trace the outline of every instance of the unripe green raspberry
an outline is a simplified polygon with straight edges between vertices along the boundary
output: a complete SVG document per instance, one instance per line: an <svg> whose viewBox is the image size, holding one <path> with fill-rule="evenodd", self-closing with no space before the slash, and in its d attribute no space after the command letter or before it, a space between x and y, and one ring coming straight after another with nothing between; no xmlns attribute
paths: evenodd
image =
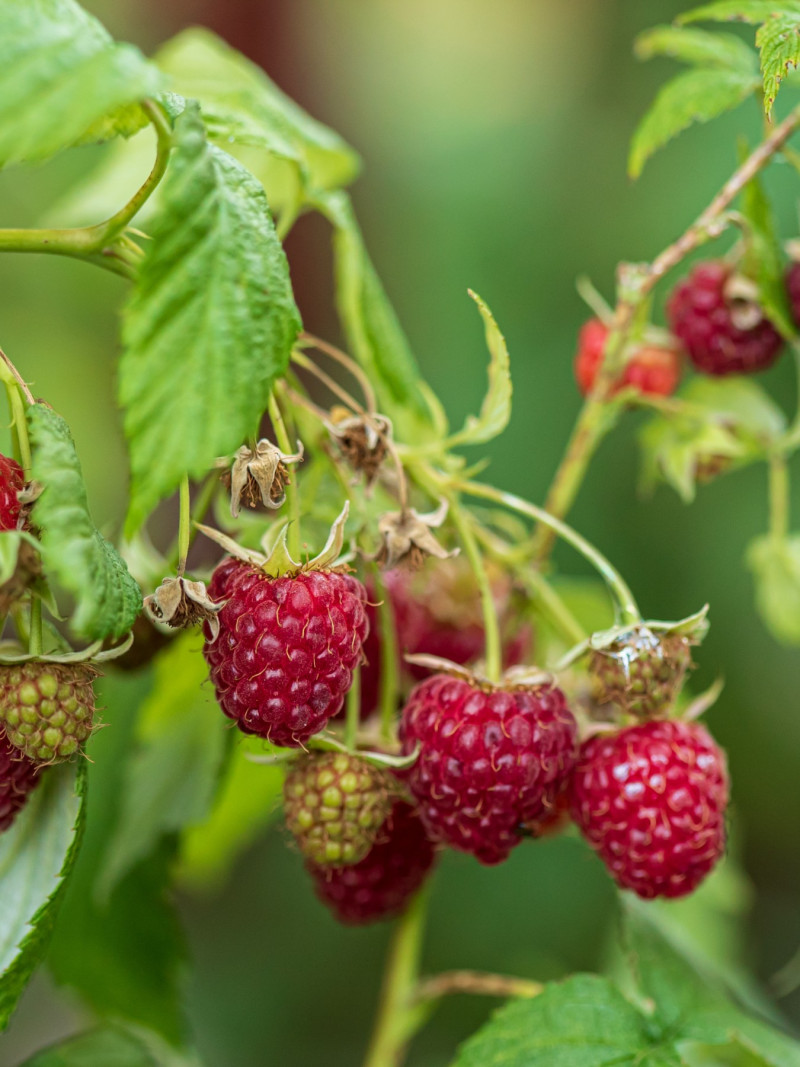
<svg viewBox="0 0 800 1067"><path fill-rule="evenodd" d="M353 865L361 861L376 841L379 831L391 812L394 781L389 773L351 754L332 752L303 754L295 763L284 784L284 802L287 825L297 841L303 855L316 865L338 867Z"/></svg>
<svg viewBox="0 0 800 1067"><path fill-rule="evenodd" d="M10 743L35 763L46 764L64 761L77 753L92 731L95 706L93 682L98 673L96 668L86 662L66 664L32 660L24 663L0 667L0 719Z"/></svg>
<svg viewBox="0 0 800 1067"><path fill-rule="evenodd" d="M681 687L686 673L691 666L690 640L685 636L677 633L655 633L645 626L638 626L619 636L614 642L592 654L589 668L592 681L594 698L599 705L613 704L624 713L640 719L646 719L661 716L673 702Z"/></svg>

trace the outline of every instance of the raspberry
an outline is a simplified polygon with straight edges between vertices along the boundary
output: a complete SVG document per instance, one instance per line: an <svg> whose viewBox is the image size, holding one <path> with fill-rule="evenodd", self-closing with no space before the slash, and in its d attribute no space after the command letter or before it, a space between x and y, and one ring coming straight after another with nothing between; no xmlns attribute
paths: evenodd
<svg viewBox="0 0 800 1067"><path fill-rule="evenodd" d="M207 625L204 652L222 711L245 733L261 735L276 745L300 747L341 709L355 669L360 660L368 625L365 611L366 591L360 582L348 574L326 570L314 570L272 579L258 566L227 559L216 568L208 590L211 599L228 601L219 613L220 633L212 642Z"/></svg>
<svg viewBox="0 0 800 1067"><path fill-rule="evenodd" d="M502 862L521 839L522 828L535 832L537 824L551 813L575 761L576 724L561 690L552 685L484 690L460 678L438 674L416 686L403 712L400 735L406 755L420 745L419 757L405 775L431 838L475 855L484 864Z"/></svg>
<svg viewBox="0 0 800 1067"><path fill-rule="evenodd" d="M336 868L306 864L314 882L316 894L340 922L350 925L364 924L390 918L402 911L409 898L422 884L435 859L435 850L412 806L399 800L394 805L391 815L382 828L378 841L358 864Z"/></svg>
<svg viewBox="0 0 800 1067"><path fill-rule="evenodd" d="M629 385L645 394L667 396L673 393L680 379L681 365L679 353L672 348L644 345L632 355L613 391L616 392ZM602 358L605 344L609 330L599 319L592 319L584 324L579 334L578 351L575 358L575 376L581 392L586 396L593 387Z"/></svg>
<svg viewBox="0 0 800 1067"><path fill-rule="evenodd" d="M610 735L592 737L581 748L572 784L572 815L579 828L602 859L617 883L645 898L684 896L697 887L721 857L725 843L724 814L728 799L728 783L725 756L701 724L666 719L639 724Z"/></svg>
<svg viewBox="0 0 800 1067"><path fill-rule="evenodd" d="M302 755L287 776L284 786L284 805L287 824L305 857L317 865L334 866L352 865L365 858L391 811L391 775L353 755L335 752Z"/></svg>
<svg viewBox="0 0 800 1067"><path fill-rule="evenodd" d="M737 298L730 284L737 279L729 266L719 261L699 263L674 289L667 303L667 314L673 333L682 341L693 364L702 372L716 376L741 373L753 373L767 368L773 363L784 343L780 335L755 302Z"/></svg>
<svg viewBox="0 0 800 1067"><path fill-rule="evenodd" d="M19 811L25 803L28 795L38 783L39 769L37 765L27 758L9 742L4 732L0 729L0 832L8 829Z"/></svg>
<svg viewBox="0 0 800 1067"><path fill-rule="evenodd" d="M16 529L20 512L20 506L17 495L23 488L25 482L23 468L13 459L0 454L0 530L4 531Z"/></svg>
<svg viewBox="0 0 800 1067"><path fill-rule="evenodd" d="M592 653L589 669L593 684L593 696L598 704L613 704L624 712L640 718L649 718L664 712L672 703L682 685L685 675L691 664L690 642L686 637L676 633L656 634L645 626L638 626L621 635L611 644Z"/></svg>
<svg viewBox="0 0 800 1067"><path fill-rule="evenodd" d="M0 666L0 720L3 724L9 741L27 757L37 763L52 763L64 761L76 753L92 731L95 706L93 682L99 671L88 663L63 664L33 660L11 666Z"/></svg>

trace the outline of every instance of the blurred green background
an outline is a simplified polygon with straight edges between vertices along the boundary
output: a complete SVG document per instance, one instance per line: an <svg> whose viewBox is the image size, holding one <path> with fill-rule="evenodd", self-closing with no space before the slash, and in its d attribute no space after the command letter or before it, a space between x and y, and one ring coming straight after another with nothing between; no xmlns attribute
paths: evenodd
<svg viewBox="0 0 800 1067"><path fill-rule="evenodd" d="M186 24L207 24L259 62L287 93L350 140L366 161L353 193L370 249L428 378L456 424L479 404L485 379L483 332L465 289L475 288L491 306L511 348L516 405L511 427L492 448L491 479L541 502L579 407L571 366L576 332L588 314L575 292L575 276L586 272L610 299L616 262L651 258L697 214L736 165L736 135L760 136L756 105L686 134L651 162L636 185L625 174L627 144L635 123L672 67L667 61L637 64L630 47L638 30L671 18L686 5L668 0L387 0L182 0L165 4L127 0L86 0L114 34L151 50ZM706 486L689 509L667 488L645 502L636 496L638 417L630 416L597 457L570 520L620 565L648 616L677 619L710 601L712 630L699 655L698 687L724 674L726 690L707 720L729 753L734 787L733 825L755 893L745 932L751 967L766 981L800 943L800 792L798 786L800 650L777 647L755 614L743 553L748 542L766 527L766 471L755 467ZM357 1065L376 1002L387 929L344 930L315 902L298 860L276 828L239 862L230 885L213 897L179 899L193 964L185 986L198 1047L209 1067ZM435 883L424 969L476 967L546 978L603 963L614 892L600 865L576 839L522 846L501 869L483 869L467 857L447 855ZM0 260L0 344L74 429L97 519L115 529L122 514L126 471L112 381L122 280L68 260L7 256ZM0 174L0 225L29 225L102 157L103 149L82 149L41 168ZM308 329L335 339L327 227L311 217L300 221L288 244L297 294ZM0 1064L11 1066L47 1039L74 1028L84 1017L74 1001L39 977L0 1046ZM490 1002L461 997L444 1004L412 1047L411 1067L445 1065L457 1043L487 1016ZM147 681L108 684L106 719L112 723L93 747L98 778L105 737L127 720ZM797 236L796 175L777 165L769 174L784 237ZM767 385L789 410L796 400L789 359L768 374ZM559 549L556 560L568 573L585 573L579 560ZM783 1010L800 1025L800 994L783 999Z"/></svg>

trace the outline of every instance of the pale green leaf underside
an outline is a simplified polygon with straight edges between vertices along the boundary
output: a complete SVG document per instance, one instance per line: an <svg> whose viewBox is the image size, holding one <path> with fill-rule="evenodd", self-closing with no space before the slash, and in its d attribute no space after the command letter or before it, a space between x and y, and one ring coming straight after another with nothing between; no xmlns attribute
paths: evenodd
<svg viewBox="0 0 800 1067"><path fill-rule="evenodd" d="M146 121L138 103L158 91L164 78L134 46L114 43L100 23L71 0L0 0L0 166L10 162L43 160L65 148L78 143L103 140L118 133L131 134Z"/></svg>
<svg viewBox="0 0 800 1067"><path fill-rule="evenodd" d="M650 109L645 115L633 136L628 164L629 175L637 178L650 156L675 136L695 123L704 123L737 106L760 86L758 77L737 70L714 68L698 68L681 73L664 85Z"/></svg>
<svg viewBox="0 0 800 1067"><path fill-rule="evenodd" d="M192 106L176 121L176 146L164 186L160 209L150 226L150 237L135 288L124 312L123 335L124 350L120 365L120 396L131 459L131 499L126 531L132 535L159 501L177 488L184 473L202 478L220 455L230 454L256 430L275 379L284 372L301 323L293 297L286 258L277 238L263 188L237 161L208 142L196 106Z"/></svg>
<svg viewBox="0 0 800 1067"><path fill-rule="evenodd" d="M0 837L0 1029L4 1029L23 989L45 952L65 883L77 855L83 828L83 798L85 786L85 762L50 768L11 828Z"/></svg>
<svg viewBox="0 0 800 1067"><path fill-rule="evenodd" d="M477 294L469 292L477 305L484 323L487 345L491 357L489 367L489 387L478 417L469 416L462 431L455 436L459 444L476 444L488 442L502 433L508 424L511 414L512 386L509 355L505 340L489 308Z"/></svg>
<svg viewBox="0 0 800 1067"><path fill-rule="evenodd" d="M27 409L29 428L33 450L32 476L44 489L34 505L34 521L40 528L45 571L75 598L75 611L69 623L74 632L92 640L120 636L129 630L141 608L140 590L114 546L101 535L92 522L80 464L69 429L63 418L44 405L36 403Z"/></svg>
<svg viewBox="0 0 800 1067"><path fill-rule="evenodd" d="M234 143L264 149L296 165L302 185L311 190L324 190L336 188L353 180L359 168L359 157L335 132L312 118L278 88L261 69L208 30L191 27L163 45L153 61L169 76L171 88L185 97L199 100L211 137L224 147Z"/></svg>
<svg viewBox="0 0 800 1067"><path fill-rule="evenodd" d="M767 535L752 541L747 553L747 563L753 573L756 587L756 604L760 615L771 633L781 642L792 645L800 645L800 536L795 535L789 538L777 538Z"/></svg>
<svg viewBox="0 0 800 1067"><path fill-rule="evenodd" d="M757 54L749 45L733 34L711 32L694 28L689 29L673 25L662 25L648 30L639 35L634 46L635 53L639 59L649 59L655 56L666 56L692 65L721 67L739 71L744 74L756 75L758 68Z"/></svg>

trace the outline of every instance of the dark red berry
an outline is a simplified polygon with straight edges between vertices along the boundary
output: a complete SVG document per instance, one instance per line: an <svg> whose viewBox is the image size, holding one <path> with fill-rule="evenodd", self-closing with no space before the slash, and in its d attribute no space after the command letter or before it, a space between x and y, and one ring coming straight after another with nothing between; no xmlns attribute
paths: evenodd
<svg viewBox="0 0 800 1067"><path fill-rule="evenodd" d="M215 571L208 589L211 599L227 601L219 613L220 633L213 642L207 630L204 651L221 708L246 733L261 735L276 745L298 747L323 728L330 717L341 709L355 670L360 661L368 624L365 611L366 592L362 584L350 574L320 570L273 578L254 565L226 559Z"/></svg>
<svg viewBox="0 0 800 1067"><path fill-rule="evenodd" d="M739 297L731 283L736 277L729 266L719 261L699 263L674 289L667 303L667 316L673 333L682 341L693 364L704 373L717 376L757 372L771 366L784 344L781 336L753 299Z"/></svg>
<svg viewBox="0 0 800 1067"><path fill-rule="evenodd" d="M39 771L37 764L27 758L9 742L4 732L0 729L0 831L6 830L12 823L16 815L25 803L29 794L38 783Z"/></svg>
<svg viewBox="0 0 800 1067"><path fill-rule="evenodd" d="M639 724L610 735L594 736L582 746L572 782L572 817L602 859L617 883L645 898L685 896L697 887L722 856L725 844L724 814L728 800L728 782L725 756L702 725L672 719Z"/></svg>
<svg viewBox="0 0 800 1067"><path fill-rule="evenodd" d="M613 391L617 392L625 387L631 386L645 394L666 396L672 394L679 383L681 372L681 361L679 353L674 348L644 345L633 354ZM582 393L586 396L593 387L600 365L609 330L599 319L591 319L581 328L574 367L576 380Z"/></svg>
<svg viewBox="0 0 800 1067"><path fill-rule="evenodd" d="M336 868L306 865L313 879L317 895L340 922L353 925L364 924L392 917L402 911L411 895L421 886L435 859L435 850L413 808L405 802L396 802L389 818L384 825L377 842L358 864Z"/></svg>
<svg viewBox="0 0 800 1067"><path fill-rule="evenodd" d="M0 530L4 531L16 529L20 512L20 505L17 495L23 488L25 482L23 468L13 459L0 454Z"/></svg>
<svg viewBox="0 0 800 1067"><path fill-rule="evenodd" d="M535 833L537 825L551 813L572 769L576 752L576 724L561 690L554 686L482 689L459 678L438 674L416 686L403 712L400 730L404 753L408 754L420 747L418 759L404 775L418 804L420 816L432 838L460 850L472 853L484 864L500 863L519 842L524 828Z"/></svg>

